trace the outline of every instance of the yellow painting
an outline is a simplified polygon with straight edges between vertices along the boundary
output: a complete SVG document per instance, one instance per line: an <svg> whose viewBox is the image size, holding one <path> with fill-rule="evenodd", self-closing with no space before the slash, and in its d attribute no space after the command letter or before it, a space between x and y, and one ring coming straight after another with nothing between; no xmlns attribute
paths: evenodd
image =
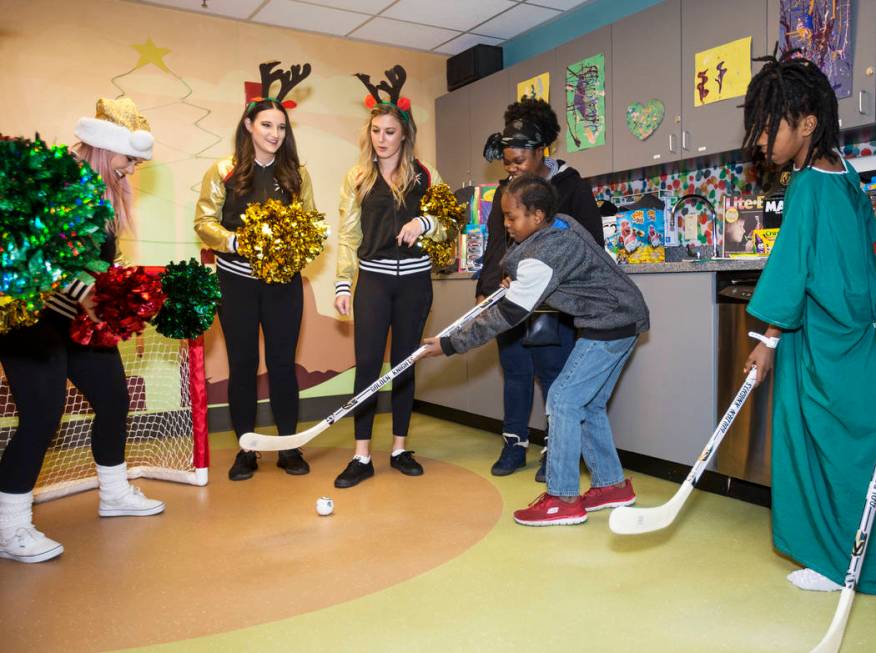
<svg viewBox="0 0 876 653"><path fill-rule="evenodd" d="M749 36L695 54L694 95L694 106L700 106L731 98L744 96L751 78L751 37Z"/></svg>
<svg viewBox="0 0 876 653"><path fill-rule="evenodd" d="M517 99L524 97L544 100L549 102L549 91L550 75L546 72L521 82L517 83Z"/></svg>

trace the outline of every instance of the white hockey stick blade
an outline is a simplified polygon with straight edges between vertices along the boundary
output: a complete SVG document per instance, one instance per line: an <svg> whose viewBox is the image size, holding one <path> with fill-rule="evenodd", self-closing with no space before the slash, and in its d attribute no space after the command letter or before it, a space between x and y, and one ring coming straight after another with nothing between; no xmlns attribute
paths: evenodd
<svg viewBox="0 0 876 653"><path fill-rule="evenodd" d="M841 646L845 630L855 595L855 588L859 580L867 550L871 531L876 515L876 468L868 488L864 509L859 527L856 533L849 565L839 603L829 628L821 642L813 649L811 653L826 653L839 651Z"/></svg>
<svg viewBox="0 0 876 653"><path fill-rule="evenodd" d="M829 628L827 632L821 641L816 647L812 649L811 653L836 653L840 650L846 626L855 596L855 591L849 587L844 587L841 593L840 601Z"/></svg>
<svg viewBox="0 0 876 653"><path fill-rule="evenodd" d="M694 487L687 479L672 498L664 504L654 507L639 508L627 506L617 508L610 513L609 520L609 527L612 532L622 535L642 534L663 529L670 525L677 516Z"/></svg>
<svg viewBox="0 0 876 653"><path fill-rule="evenodd" d="M287 436L268 436L252 432L244 433L239 440L240 449L259 451L276 451L300 448L331 426L329 422L324 420L316 425L302 432Z"/></svg>
<svg viewBox="0 0 876 653"><path fill-rule="evenodd" d="M609 528L616 534L628 535L645 533L663 529L672 523L688 498L743 406L755 385L757 377L757 368L752 368L691 470L686 479L672 498L663 505L649 508L635 507L621 507L614 510L609 517Z"/></svg>

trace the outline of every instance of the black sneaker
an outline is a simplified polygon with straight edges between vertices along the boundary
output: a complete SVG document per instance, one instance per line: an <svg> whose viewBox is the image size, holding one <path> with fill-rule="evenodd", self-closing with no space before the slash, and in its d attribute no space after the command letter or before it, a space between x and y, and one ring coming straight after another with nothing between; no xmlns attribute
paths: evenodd
<svg viewBox="0 0 876 653"><path fill-rule="evenodd" d="M543 453L540 459L540 463L539 467L535 476L535 481L541 483L545 483L546 463L546 458L547 454Z"/></svg>
<svg viewBox="0 0 876 653"><path fill-rule="evenodd" d="M391 456L390 461L391 467L399 470L402 474L410 476L421 476L424 472L423 467L414 459L413 455L414 451L408 451L406 450L396 456Z"/></svg>
<svg viewBox="0 0 876 653"><path fill-rule="evenodd" d="M285 470L287 474L296 475L304 475L310 473L310 466L304 459L300 449L292 449L290 450L283 450L279 452L277 463L278 467Z"/></svg>
<svg viewBox="0 0 876 653"><path fill-rule="evenodd" d="M352 487L369 478L374 475L374 467L372 462L363 463L357 458L353 458L341 474L335 480L334 484L336 488L347 488Z"/></svg>
<svg viewBox="0 0 876 653"><path fill-rule="evenodd" d="M504 476L509 475L518 469L526 466L526 443L522 442L518 436L510 434L503 435L505 443L498 459L491 468L492 475L499 476Z"/></svg>
<svg viewBox="0 0 876 653"><path fill-rule="evenodd" d="M229 479L233 481L237 481L250 479L253 475L254 471L258 468L257 455L255 451L244 451L240 450L237 454L234 462L228 473Z"/></svg>

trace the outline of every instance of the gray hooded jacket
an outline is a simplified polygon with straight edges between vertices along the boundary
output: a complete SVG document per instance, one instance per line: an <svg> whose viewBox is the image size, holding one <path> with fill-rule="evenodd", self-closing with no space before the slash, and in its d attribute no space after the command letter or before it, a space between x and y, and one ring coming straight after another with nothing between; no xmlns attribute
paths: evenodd
<svg viewBox="0 0 876 653"><path fill-rule="evenodd" d="M522 322L529 314L542 305L572 316L581 337L597 340L612 340L637 335L649 329L649 312L641 292L633 282L577 221L562 214L556 216L552 224L537 231L522 242L511 247L500 264L504 273L513 280L504 298L455 333L440 340L444 354L461 353L482 345L497 335Z"/></svg>

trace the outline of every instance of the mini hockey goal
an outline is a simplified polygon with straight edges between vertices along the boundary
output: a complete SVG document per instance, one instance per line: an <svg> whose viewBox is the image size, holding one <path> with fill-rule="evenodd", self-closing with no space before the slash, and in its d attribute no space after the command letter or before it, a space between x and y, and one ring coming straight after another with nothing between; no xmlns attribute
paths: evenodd
<svg viewBox="0 0 876 653"><path fill-rule="evenodd" d="M209 457L206 414L207 410L202 337L191 341L165 338L149 325L145 333L119 345L125 370L130 402L126 451L129 478L151 478L198 485L207 484ZM59 428L49 447L34 493L35 501L44 501L98 487L90 443L94 414L84 396L68 383L65 411ZM0 454L5 448L17 425L17 409L4 375L0 380Z"/></svg>

